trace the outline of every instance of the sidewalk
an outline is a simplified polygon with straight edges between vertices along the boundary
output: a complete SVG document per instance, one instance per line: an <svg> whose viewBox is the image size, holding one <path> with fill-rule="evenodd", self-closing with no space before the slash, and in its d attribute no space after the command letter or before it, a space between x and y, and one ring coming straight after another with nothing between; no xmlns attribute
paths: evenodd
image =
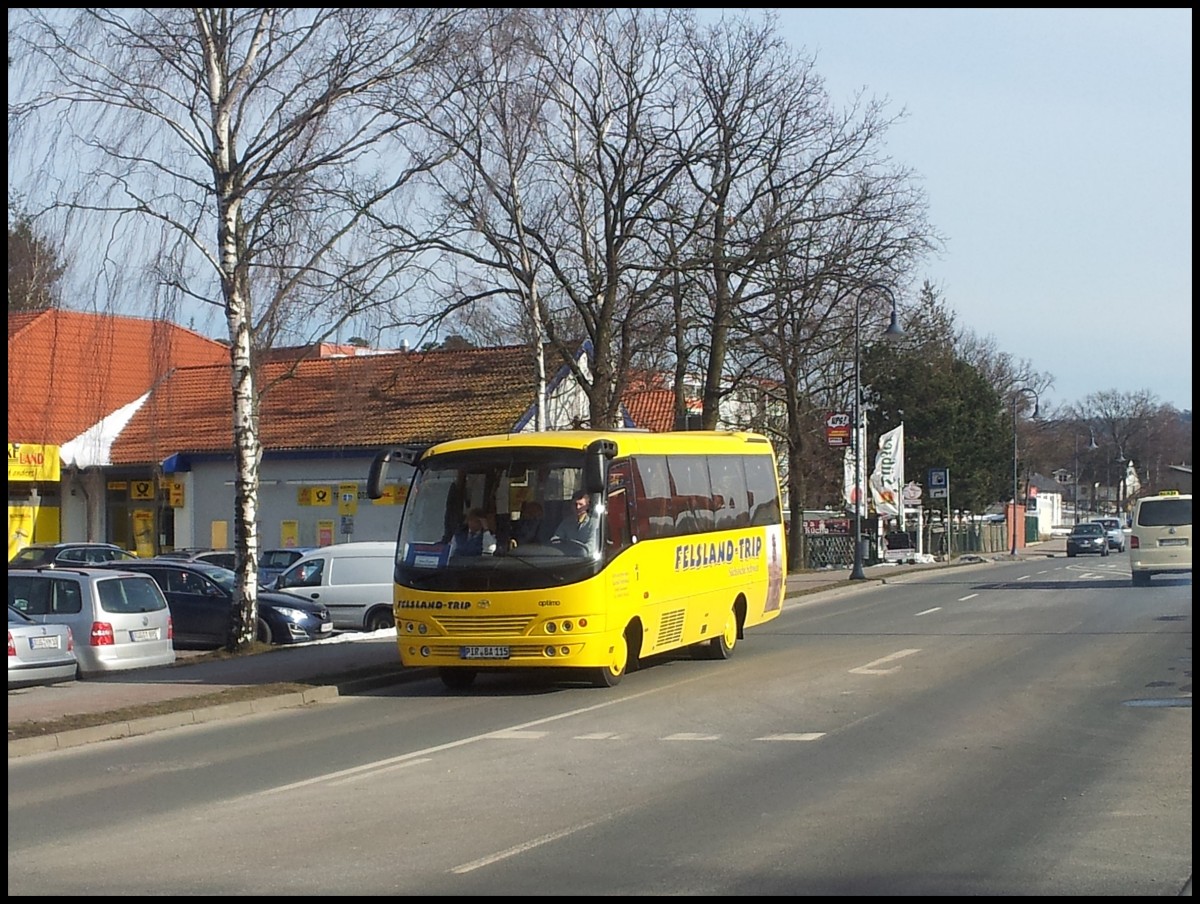
<svg viewBox="0 0 1200 904"><path fill-rule="evenodd" d="M279 647L259 655L223 659L182 653L174 666L141 670L70 683L10 691L8 697L9 757L13 757L175 727L331 700L342 695L427 676L426 669L406 669L399 664L394 630L371 634L343 634L326 641L292 647ZM785 599L794 600L819 592L883 583L896 574L1011 558L1008 553L992 553L927 564L882 564L865 567L866 581L849 581L849 569L831 569L788 575ZM1019 557L1052 555L1065 553L1065 540L1057 538L1017 552ZM37 734L14 739L14 726L21 726L20 735Z"/></svg>

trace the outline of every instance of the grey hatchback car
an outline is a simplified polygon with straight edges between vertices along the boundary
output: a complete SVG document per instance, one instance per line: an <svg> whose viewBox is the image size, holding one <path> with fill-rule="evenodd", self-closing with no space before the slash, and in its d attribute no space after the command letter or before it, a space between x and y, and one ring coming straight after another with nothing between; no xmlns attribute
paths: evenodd
<svg viewBox="0 0 1200 904"><path fill-rule="evenodd" d="M72 629L75 655L80 675L87 677L115 671L172 664L175 660L171 615L164 595L153 579L146 575L100 568L75 568L59 565L53 568L8 570L8 605L39 624L67 625Z"/></svg>

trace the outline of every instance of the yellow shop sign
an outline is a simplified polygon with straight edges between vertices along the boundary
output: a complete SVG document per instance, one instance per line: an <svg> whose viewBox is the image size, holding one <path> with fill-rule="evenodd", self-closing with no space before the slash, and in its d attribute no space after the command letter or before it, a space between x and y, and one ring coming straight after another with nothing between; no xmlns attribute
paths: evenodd
<svg viewBox="0 0 1200 904"><path fill-rule="evenodd" d="M33 481L56 482L60 481L60 446L9 442L8 447L8 481Z"/></svg>

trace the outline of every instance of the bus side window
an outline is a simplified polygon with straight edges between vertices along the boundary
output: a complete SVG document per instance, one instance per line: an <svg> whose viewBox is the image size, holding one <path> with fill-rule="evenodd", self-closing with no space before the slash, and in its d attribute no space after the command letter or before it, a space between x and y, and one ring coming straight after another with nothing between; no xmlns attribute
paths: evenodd
<svg viewBox="0 0 1200 904"><path fill-rule="evenodd" d="M606 511L607 517L608 534L606 540L606 558L610 560L621 551L632 544L628 512L627 494L625 488L609 492Z"/></svg>
<svg viewBox="0 0 1200 904"><path fill-rule="evenodd" d="M672 507L672 497L669 474L665 456L639 456L632 460L635 491L634 509L636 513L635 531L639 540L670 537L675 535L675 513Z"/></svg>

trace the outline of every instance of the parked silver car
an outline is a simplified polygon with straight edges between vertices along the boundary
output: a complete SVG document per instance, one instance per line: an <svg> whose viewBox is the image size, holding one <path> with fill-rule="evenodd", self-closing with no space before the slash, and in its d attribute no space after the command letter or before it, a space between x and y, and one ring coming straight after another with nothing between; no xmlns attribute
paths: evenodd
<svg viewBox="0 0 1200 904"><path fill-rule="evenodd" d="M8 610L8 688L75 680L77 671L77 662L74 653L73 634L69 626L40 624L11 606Z"/></svg>
<svg viewBox="0 0 1200 904"><path fill-rule="evenodd" d="M115 671L171 664L175 659L171 616L166 599L156 582L148 575L97 568L76 568L59 565L53 568L29 569L8 569L8 601L10 606L39 624L66 625L72 629L79 674L84 677Z"/></svg>

